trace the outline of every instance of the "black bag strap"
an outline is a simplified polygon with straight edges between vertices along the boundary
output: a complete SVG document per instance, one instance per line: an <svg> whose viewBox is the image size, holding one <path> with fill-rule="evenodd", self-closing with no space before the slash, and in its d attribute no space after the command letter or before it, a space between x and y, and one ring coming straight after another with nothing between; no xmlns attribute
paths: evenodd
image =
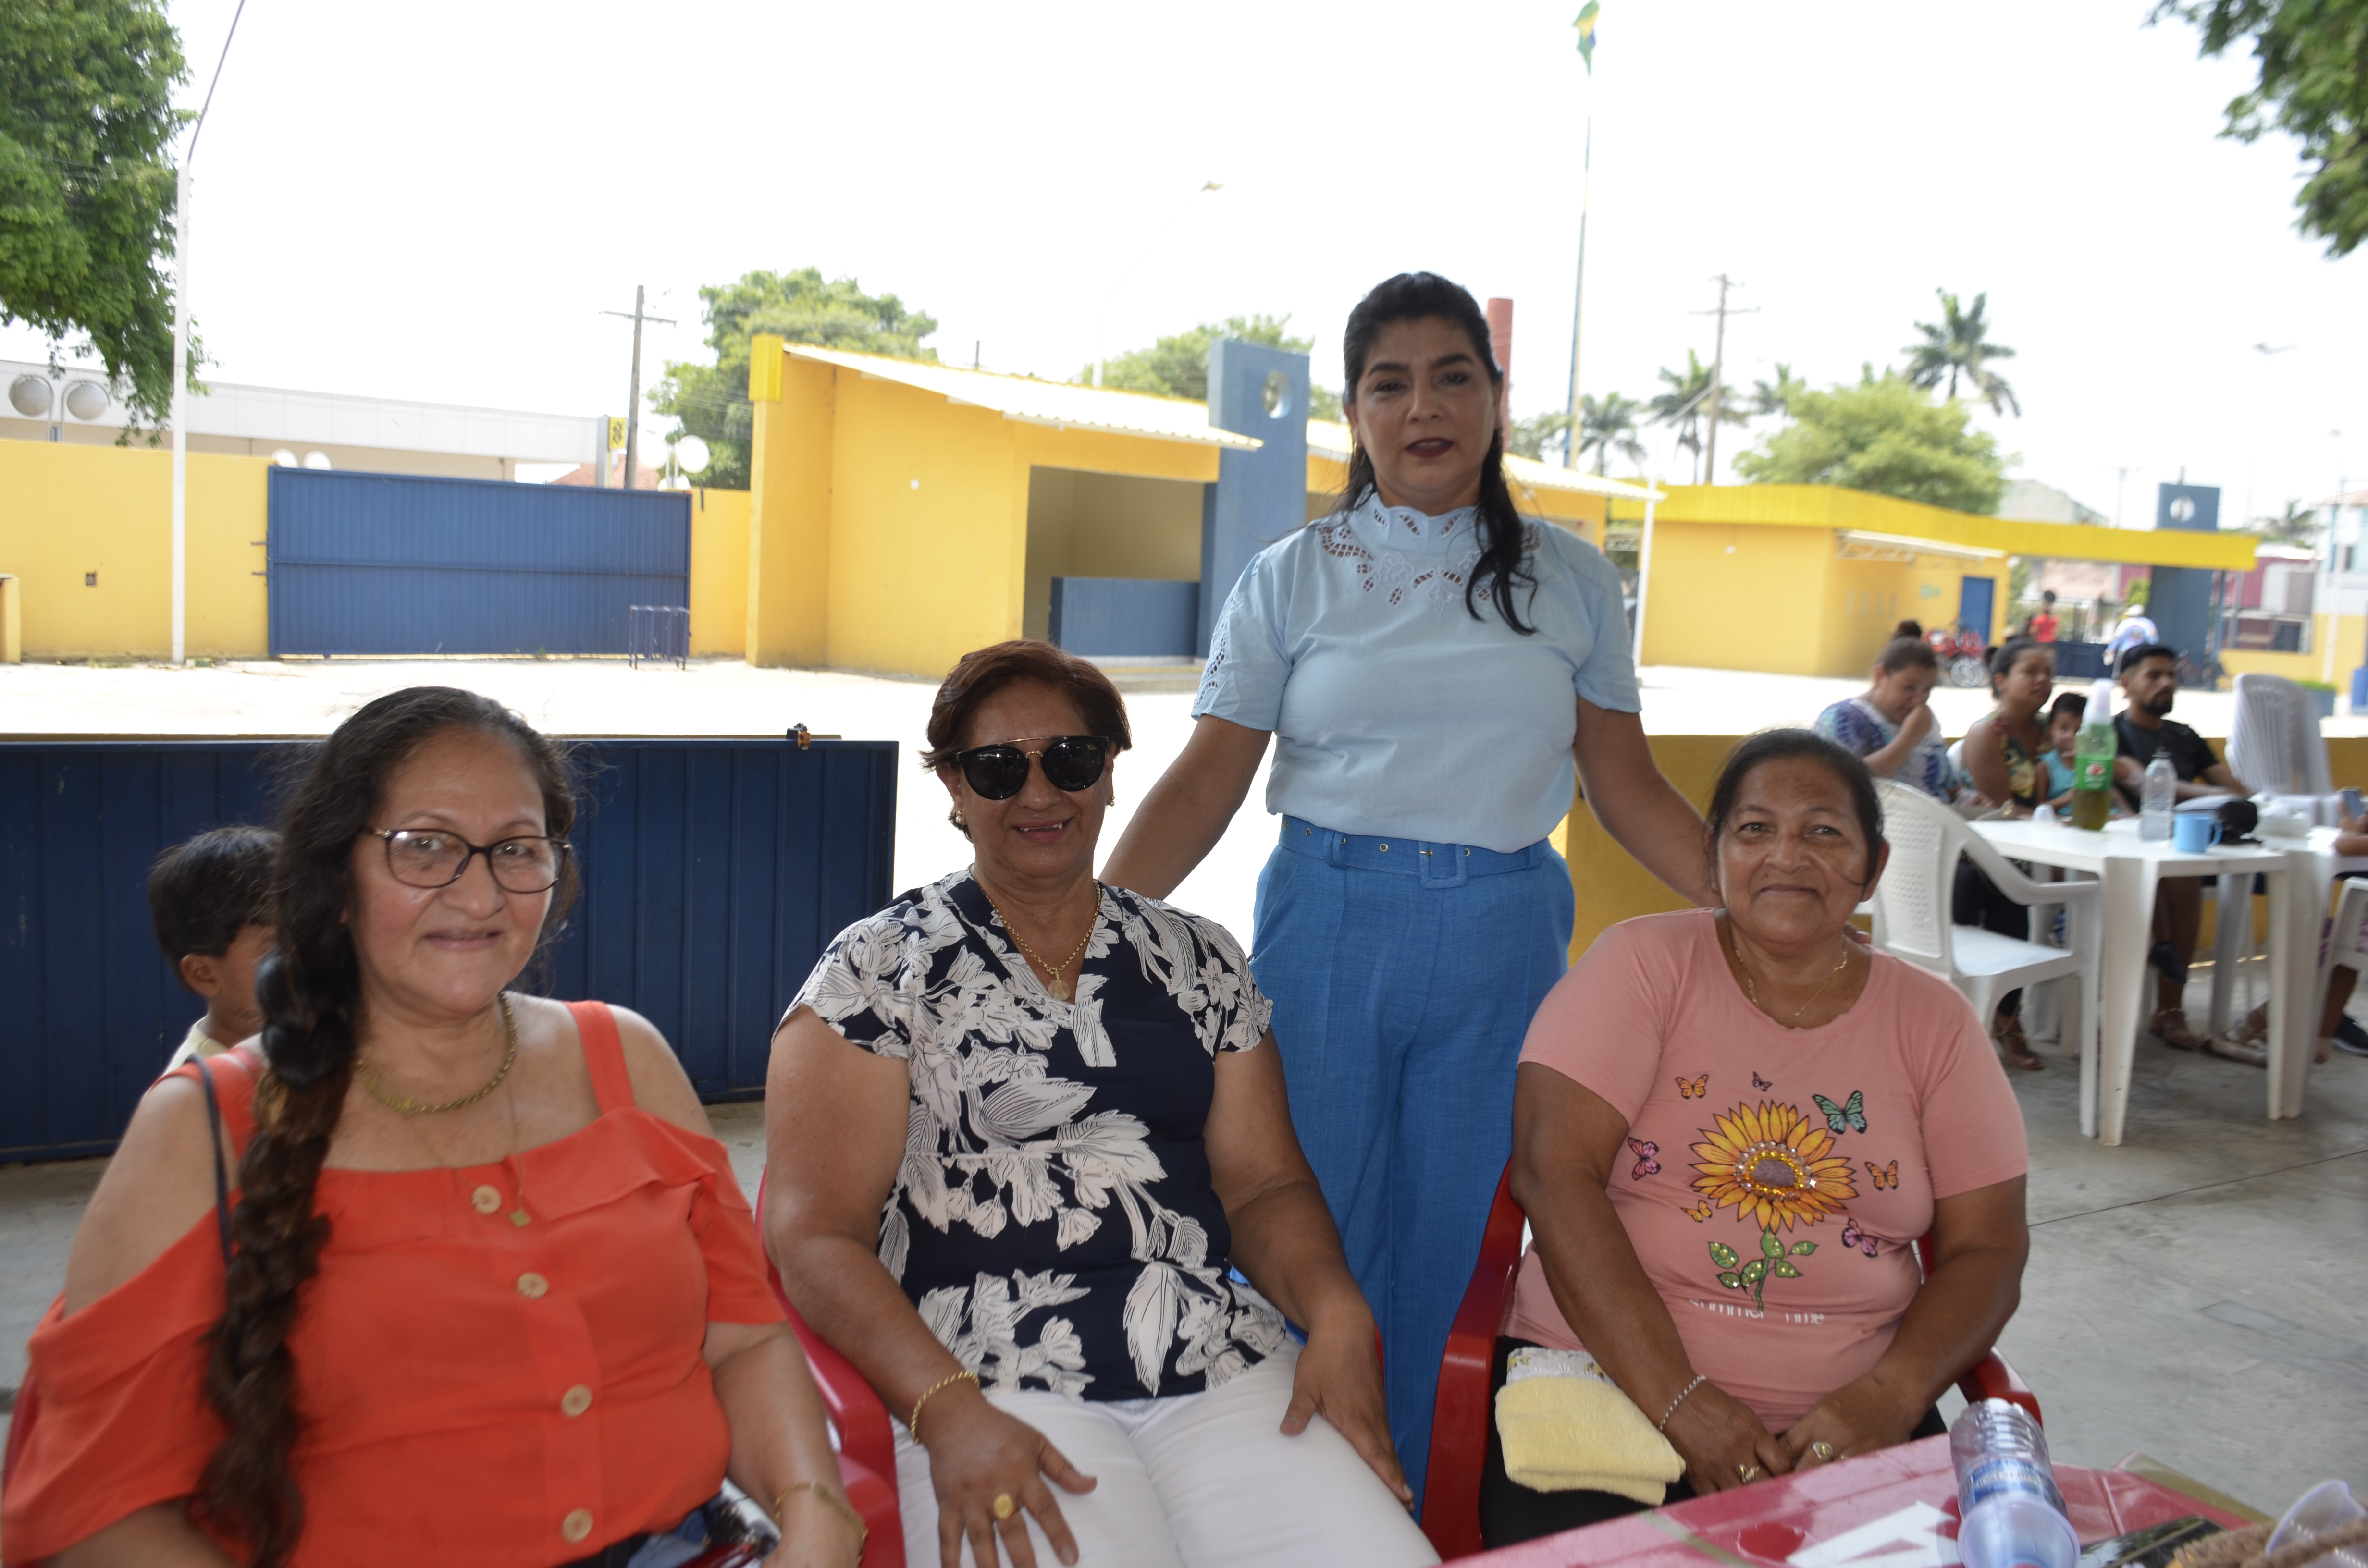
<svg viewBox="0 0 2368 1568"><path fill-rule="evenodd" d="M201 1057L191 1061L200 1079L205 1096L212 1143L212 1165L216 1195L215 1214L222 1259L227 1272L233 1257L230 1210L222 1122L216 1086L209 1065Z"/></svg>

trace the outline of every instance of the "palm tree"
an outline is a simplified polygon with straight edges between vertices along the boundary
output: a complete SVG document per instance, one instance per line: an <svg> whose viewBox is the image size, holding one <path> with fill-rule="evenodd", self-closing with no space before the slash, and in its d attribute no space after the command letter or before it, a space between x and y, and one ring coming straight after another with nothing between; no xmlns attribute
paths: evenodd
<svg viewBox="0 0 2368 1568"><path fill-rule="evenodd" d="M1601 477L1605 472L1610 454L1615 452L1641 469L1646 458L1646 449L1639 437L1638 415L1645 406L1638 401L1614 392L1600 398L1582 394L1579 449L1582 455L1592 449L1596 458L1593 472Z"/></svg>
<svg viewBox="0 0 2368 1568"><path fill-rule="evenodd" d="M2015 357L2015 350L1987 341L1986 292L1976 296L1969 311L1961 311L1958 297L1943 289L1937 291L1943 311L1941 324L1914 324L1925 341L1907 347L1909 381L1930 391L1946 381L1946 397L1955 400L1961 375L1995 413L2020 412L2019 403L2009 385L1988 369L1988 362Z"/></svg>
<svg viewBox="0 0 2368 1568"><path fill-rule="evenodd" d="M1755 382L1749 413L1755 417L1774 415L1790 415L1793 400L1808 388L1804 379L1794 376L1789 364L1780 361L1775 366L1776 379L1772 383L1763 380Z"/></svg>
<svg viewBox="0 0 2368 1568"><path fill-rule="evenodd" d="M1647 404L1653 423L1677 426L1676 446L1691 453L1698 464L1702 449L1702 423L1707 417L1712 391L1712 368L1702 363L1693 350L1688 349L1686 369L1681 373L1663 367L1657 373L1668 390L1652 398ZM1720 422L1740 424L1749 417L1734 388L1721 387L1717 401Z"/></svg>

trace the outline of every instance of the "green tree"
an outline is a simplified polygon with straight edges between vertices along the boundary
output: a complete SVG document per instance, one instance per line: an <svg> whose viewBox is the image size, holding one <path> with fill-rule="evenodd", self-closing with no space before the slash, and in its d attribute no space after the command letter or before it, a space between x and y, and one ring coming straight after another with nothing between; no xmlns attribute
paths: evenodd
<svg viewBox="0 0 2368 1568"><path fill-rule="evenodd" d="M927 313L908 309L895 294L868 295L853 277L826 281L818 268L805 267L784 273L751 271L732 284L700 288L714 364L671 362L648 397L655 413L677 418L685 430L705 439L712 455L700 482L722 489L746 489L749 483L748 444L753 429L753 410L746 394L751 337L759 333L776 334L787 341L888 357L935 361L938 354L919 342L938 330L937 321Z"/></svg>
<svg viewBox="0 0 2368 1568"><path fill-rule="evenodd" d="M1663 368L1657 372L1667 390L1647 402L1651 423L1676 426L1676 446L1690 452L1698 464L1703 447L1702 427L1710 415L1712 371L1690 347L1684 372ZM1742 424L1749 417L1745 400L1730 386L1721 386L1717 400L1719 423Z"/></svg>
<svg viewBox="0 0 2368 1568"><path fill-rule="evenodd" d="M1792 400L1809 389L1804 379L1794 376L1789 364L1779 361L1775 367L1776 380L1772 382L1763 380L1754 382L1749 413L1756 417L1774 415L1790 415Z"/></svg>
<svg viewBox="0 0 2368 1568"><path fill-rule="evenodd" d="M131 386L126 401L136 421L160 424L170 406L173 333L170 276L176 179L167 144L185 117L170 106L171 88L187 74L177 36L158 0L0 0L0 323L24 322L54 338L73 337L97 352L110 380Z"/></svg>
<svg viewBox="0 0 2368 1568"><path fill-rule="evenodd" d="M1918 388L1931 389L1946 381L1946 397L1955 400L1961 375L1995 413L2021 412L2010 385L1987 368L1990 361L2015 358L2015 349L1988 342L1986 314L1987 293L1976 295L1970 311L1961 310L1958 297L1943 289L1936 291L1943 308L1941 324L1914 324L1924 340L1903 350L1909 356L1907 378Z"/></svg>
<svg viewBox="0 0 2368 1568"><path fill-rule="evenodd" d="M1968 407L1953 400L1936 402L1929 391L1887 370L1881 377L1866 374L1857 385L1799 392L1792 401L1792 421L1736 458L1735 470L1747 483L1824 484L1871 492L1982 515L1994 514L2003 490L2005 460L1991 435L1970 430Z"/></svg>
<svg viewBox="0 0 2368 1568"><path fill-rule="evenodd" d="M2216 57L2239 40L2249 40L2258 66L2257 85L2227 104L2223 135L2249 143L2271 124L2299 141L2299 161L2313 169L2295 196L2300 232L2326 241L2330 256L2346 256L2368 237L2368 0L2158 0L2148 24L2174 15L2202 28L2201 54Z"/></svg>
<svg viewBox="0 0 2368 1568"><path fill-rule="evenodd" d="M2298 500L2290 499L2284 503L2283 514L2256 517L2246 525L2246 530L2271 542L2306 547L2314 541L2318 532L2319 522L2315 509L2304 506Z"/></svg>
<svg viewBox="0 0 2368 1568"><path fill-rule="evenodd" d="M1648 455L1640 437L1641 426L1637 416L1645 411L1643 403L1614 392L1599 398L1582 395L1579 426L1579 451L1582 457L1591 450L1595 455L1594 473L1604 475L1610 456L1616 452L1640 470Z"/></svg>
<svg viewBox="0 0 2368 1568"><path fill-rule="evenodd" d="M1150 347L1131 350L1104 361L1102 385L1107 389L1134 392L1206 403L1207 397L1207 358L1211 344L1222 338L1248 342L1303 355L1313 351L1314 340L1288 335L1289 315L1275 317L1261 313L1201 324L1182 333L1159 338ZM1338 393L1312 383L1310 418L1337 421L1342 416ZM1095 368L1088 363L1072 381L1076 384L1092 384Z"/></svg>
<svg viewBox="0 0 2368 1568"><path fill-rule="evenodd" d="M1513 422L1508 431L1508 450L1510 454L1542 461L1549 450L1558 450L1570 422L1568 415L1561 410L1542 413Z"/></svg>

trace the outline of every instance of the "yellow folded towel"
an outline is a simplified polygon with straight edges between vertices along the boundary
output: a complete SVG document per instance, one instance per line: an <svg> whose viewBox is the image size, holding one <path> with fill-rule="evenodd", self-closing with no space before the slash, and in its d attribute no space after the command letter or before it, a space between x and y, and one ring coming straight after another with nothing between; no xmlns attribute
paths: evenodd
<svg viewBox="0 0 2368 1568"><path fill-rule="evenodd" d="M1608 1492L1652 1506L1663 1502L1668 1485L1684 1475L1684 1462L1650 1420L1585 1353L1525 1347L1514 1351L1507 1382L1496 1397L1496 1415L1509 1478L1533 1490L1549 1492L1582 1489Z"/></svg>

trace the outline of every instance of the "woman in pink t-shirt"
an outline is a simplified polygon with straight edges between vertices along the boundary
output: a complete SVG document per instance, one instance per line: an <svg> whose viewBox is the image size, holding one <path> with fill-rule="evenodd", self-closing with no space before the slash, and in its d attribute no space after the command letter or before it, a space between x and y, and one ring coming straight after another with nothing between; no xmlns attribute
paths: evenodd
<svg viewBox="0 0 2368 1568"><path fill-rule="evenodd" d="M2016 1306L2029 1242L2023 1209L2027 1149L2018 1105L1972 1008L1944 981L1854 942L1845 926L1887 856L1874 788L1861 761L1806 730L1754 735L1728 759L1706 822L1724 909L1638 917L1608 930L1548 996L1529 1029L1518 1074L1512 1183L1535 1231L1497 1356L1499 1381L1510 1351L1525 1344L1587 1351L1671 1442L1687 1468L1672 1501L1940 1432L1935 1397L1989 1347ZM1574 1528L1641 1506L1604 1492L1538 1492L1508 1478L1493 1431L1481 1506L1491 1546ZM1929 1290L1913 1246L1929 1231L1935 1245Z"/></svg>

